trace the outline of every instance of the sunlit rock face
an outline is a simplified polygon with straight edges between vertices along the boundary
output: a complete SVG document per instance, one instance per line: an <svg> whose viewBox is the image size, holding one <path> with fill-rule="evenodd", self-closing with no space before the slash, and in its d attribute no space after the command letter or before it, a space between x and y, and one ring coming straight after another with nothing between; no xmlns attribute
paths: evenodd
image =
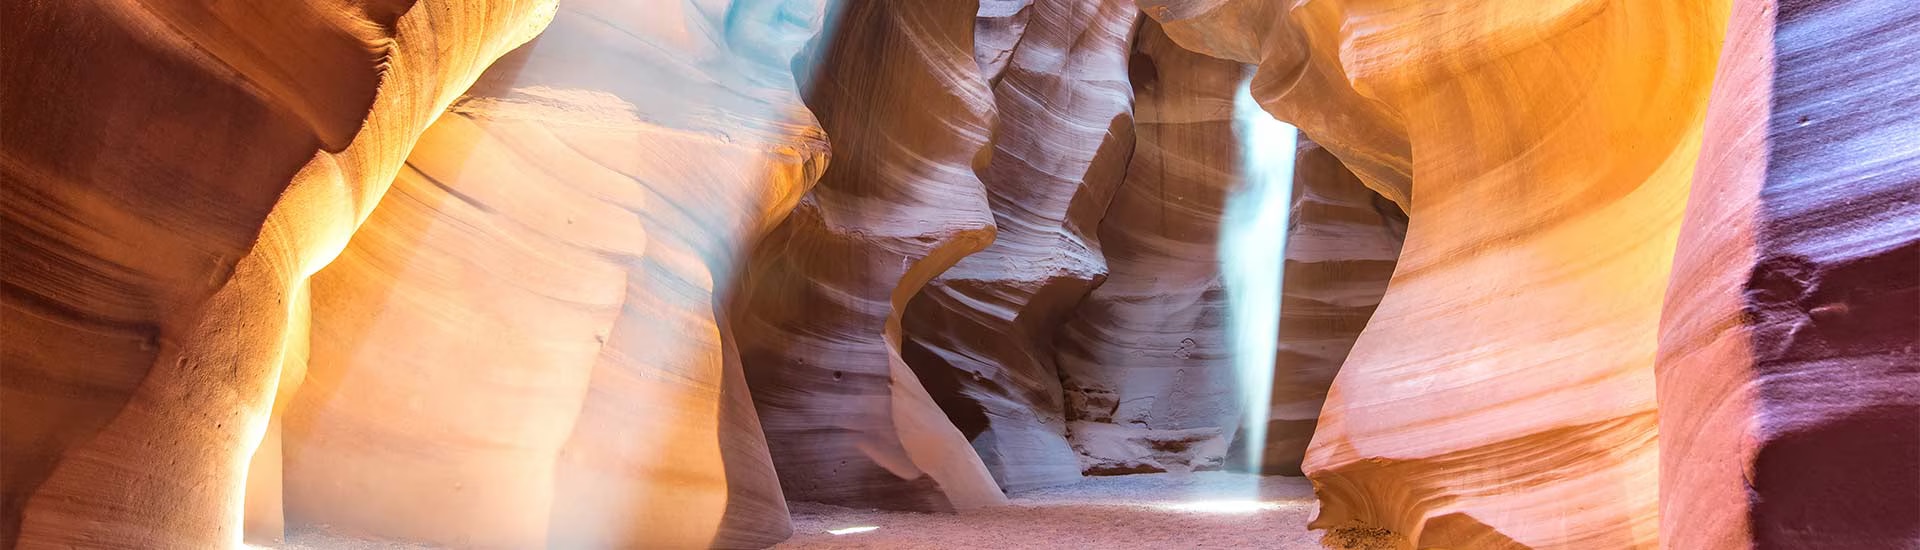
<svg viewBox="0 0 1920 550"><path fill-rule="evenodd" d="M1003 494L1106 474L1223 468L1231 452L1264 449L1262 471L1311 476L1328 545L1337 548L1902 548L1920 546L1920 179L1920 7L1867 0L977 0L586 0L8 3L0 8L5 67L0 128L0 548L220 548L318 531L392 544L511 548L766 547L790 535L786 500L944 512L1005 503ZM1228 196L1249 187L1252 161L1297 156L1270 406L1244 410L1228 344L1220 230ZM1235 129L1251 63L1251 98L1314 141L1269 152Z"/></svg>
<svg viewBox="0 0 1920 550"><path fill-rule="evenodd" d="M1824 2L1736 0L1705 129L1705 140L1668 290L1658 366L1661 442L1661 546L1675 548L1907 548L1920 542L1920 373L1920 178L1920 161L1910 137L1920 133L1920 114L1908 107L1920 100L1919 7L1860 1Z"/></svg>
<svg viewBox="0 0 1920 550"><path fill-rule="evenodd" d="M787 536L786 511L715 293L725 289L741 252L794 205L825 164L826 141L800 101L789 63L820 25L821 2L737 2L715 6L585 1L565 3L540 39L504 58L423 135L391 191L340 257L313 279L311 364L284 422L287 521L375 538L457 546L511 547L760 546Z"/></svg>
<svg viewBox="0 0 1920 550"><path fill-rule="evenodd" d="M1661 302L1699 142L1699 129L1720 46L1725 4L1646 0L1537 2L1291 3L1247 1L1144 3L1184 46L1261 65L1252 92L1268 110L1300 126L1384 195L1397 189L1371 168L1396 165L1395 132L1411 147L1410 227L1389 288L1330 390L1304 464L1322 500L1316 523L1334 544L1403 547L1653 547L1658 540L1656 431L1653 368ZM1355 125L1324 125L1314 117L1343 111L1368 115ZM1374 102L1352 110L1350 92Z"/></svg>
<svg viewBox="0 0 1920 550"><path fill-rule="evenodd" d="M1066 400L1069 438L1087 473L1099 474L1221 468L1238 418L1224 325L1225 297L1216 255L1225 195L1240 180L1241 159L1233 126L1233 96L1243 77L1243 65L1186 51L1167 38L1155 24L1145 24L1138 34L1132 64L1137 142L1118 191L1098 232L1108 269L1107 279L1078 305L1058 334L1058 358Z"/></svg>
<svg viewBox="0 0 1920 550"><path fill-rule="evenodd" d="M1009 15L994 2L982 3L974 51L984 71L999 75L992 88L998 123L992 134L992 159L980 174L998 231L991 245L960 260L920 291L907 308L905 357L935 400L968 439L1001 488L1010 492L1079 480L1081 463L1067 442L1060 375L1056 367L1053 339L1065 316L1107 272L1094 232L1123 174L1133 146L1132 93L1127 72L1138 11L1130 0L1039 0ZM1015 46L991 42L1014 16L1025 18Z"/></svg>
<svg viewBox="0 0 1920 550"><path fill-rule="evenodd" d="M809 74L804 98L830 138L834 158L818 184L753 252L734 310L733 326L749 383L785 494L795 500L942 512L1005 502L1003 495L962 433L953 426L901 357L902 321L910 299L929 281L993 239L994 221L978 171L985 166L994 104L973 55L976 2L943 0L852 0L840 3L829 16L833 37L813 43L800 64Z"/></svg>
<svg viewBox="0 0 1920 550"><path fill-rule="evenodd" d="M333 258L387 190L416 137L493 59L537 33L551 15L552 2L342 1L239 3L182 0L156 3L7 2L0 12L5 57L0 194L5 298L0 331L5 410L0 439L0 547L217 548L239 540L247 462L268 423L283 359L299 356L305 279Z"/></svg>
<svg viewBox="0 0 1920 550"><path fill-rule="evenodd" d="M1330 385L1385 292L1405 237L1407 217L1395 203L1370 189L1327 150L1312 141L1302 140L1295 166L1292 211L1289 220L1278 345L1261 470L1272 474L1301 475L1300 465Z"/></svg>

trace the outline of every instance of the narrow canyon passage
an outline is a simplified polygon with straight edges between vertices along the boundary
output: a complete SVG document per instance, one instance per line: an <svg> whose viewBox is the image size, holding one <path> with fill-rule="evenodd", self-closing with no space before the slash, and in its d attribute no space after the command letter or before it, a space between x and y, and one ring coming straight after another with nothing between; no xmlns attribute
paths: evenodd
<svg viewBox="0 0 1920 550"><path fill-rule="evenodd" d="M0 2L0 549L765 548L1906 549L1920 544L1920 140L1920 4L1866 0L187 0L124 2Z"/></svg>

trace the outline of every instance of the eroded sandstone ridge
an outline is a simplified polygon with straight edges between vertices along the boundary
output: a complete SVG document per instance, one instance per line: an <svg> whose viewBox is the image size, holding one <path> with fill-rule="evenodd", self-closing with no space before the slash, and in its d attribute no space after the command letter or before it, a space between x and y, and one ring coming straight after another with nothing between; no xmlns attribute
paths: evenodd
<svg viewBox="0 0 1920 550"><path fill-rule="evenodd" d="M1271 474L1301 475L1301 463L1329 387L1385 292L1405 238L1407 217L1394 202L1371 190L1324 147L1304 138L1300 143L1295 166L1292 209L1287 236L1285 272L1271 402L1260 469Z"/></svg>
<svg viewBox="0 0 1920 550"><path fill-rule="evenodd" d="M1265 449L1263 470L1311 476L1327 545L1338 548L1901 548L1920 545L1920 75L1920 6L1874 0L687 0L387 0L84 2L21 0L0 5L0 146L0 548L217 548L319 531L376 541L461 547L765 547L789 536L787 499L935 512L999 504L1012 492L1103 474L1221 468L1230 450ZM1298 154L1272 404L1242 409L1229 356L1219 254L1226 197L1254 180L1252 160ZM1296 151L1250 150L1237 92L1311 137ZM1266 441L1235 441L1241 419L1266 415Z"/></svg>
<svg viewBox="0 0 1920 550"><path fill-rule="evenodd" d="M1920 159L1912 145L1920 130L1920 49L1920 6L1879 2L1738 0L1735 7L1705 129L1706 136L1668 291L1658 367L1661 438L1661 543L1668 548L1900 548L1920 546L1920 295Z"/></svg>
<svg viewBox="0 0 1920 550"><path fill-rule="evenodd" d="M550 28L536 41L504 58L421 137L393 189L337 261L313 278L311 363L284 421L287 521L361 536L453 546L534 547L759 547L787 537L787 514L716 293L727 289L740 254L795 204L827 162L825 138L801 103L789 63L821 24L821 2L743 1L710 6L581 0L564 3Z"/></svg>
<svg viewBox="0 0 1920 550"><path fill-rule="evenodd" d="M983 70L992 78L998 123L992 134L992 159L980 174L997 231L991 245L960 260L918 292L907 310L905 358L946 413L968 438L1002 490L1013 491L1072 482L1080 477L1082 466L1067 442L1062 389L1052 340L1066 315L1107 272L1095 231L1120 181L1133 147L1133 95L1127 68L1139 13L1130 0L1037 0L1011 14L991 1L982 4L974 48ZM1015 16L1022 18L1018 34L1003 30ZM1014 45L992 41L1012 33Z"/></svg>
<svg viewBox="0 0 1920 550"><path fill-rule="evenodd" d="M391 0L242 3L181 0L149 3L7 2L0 11L5 87L0 91L4 225L4 357L5 412L1 434L0 546L216 548L239 540L247 462L268 423L283 359L303 334L305 279L333 259L387 190L417 135L495 58L539 32L552 12L551 0L472 2Z"/></svg>
<svg viewBox="0 0 1920 550"><path fill-rule="evenodd" d="M1233 125L1233 97L1243 80L1243 64L1192 53L1171 42L1156 24L1145 24L1137 36L1132 70L1137 140L1124 180L1100 227L1099 237L1109 272L1105 281L1079 304L1058 334L1059 366L1066 395L1069 437L1087 472L1105 474L1222 468L1238 417L1224 326L1225 294L1217 259L1220 224L1227 192L1241 180L1242 162Z"/></svg>
<svg viewBox="0 0 1920 550"><path fill-rule="evenodd" d="M993 218L978 172L986 163L994 103L973 55L976 2L943 0L848 0L831 10L832 37L814 42L801 63L806 101L830 139L834 158L817 185L752 253L732 319L748 381L786 495L799 500L943 512L1004 502L1004 496L962 433L950 422L901 357L902 318L913 295L931 279L993 240Z"/></svg>
<svg viewBox="0 0 1920 550"><path fill-rule="evenodd" d="M1657 459L1652 366L1661 305L1726 15L1724 4L1656 0L1384 3L1143 1L1176 40L1199 51L1259 64L1252 94L1283 120L1293 120L1383 194L1406 193L1411 221L1402 255L1384 298L1333 384L1304 464L1322 500L1315 527L1330 530L1329 541L1426 547L1653 547L1657 541ZM1405 190L1383 175L1404 162L1414 176ZM1364 115L1355 125L1323 124L1328 112Z"/></svg>

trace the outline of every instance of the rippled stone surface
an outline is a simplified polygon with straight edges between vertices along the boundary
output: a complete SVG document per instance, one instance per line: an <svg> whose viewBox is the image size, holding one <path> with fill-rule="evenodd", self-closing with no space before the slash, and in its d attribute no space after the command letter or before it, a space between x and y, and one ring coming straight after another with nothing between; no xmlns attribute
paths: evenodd
<svg viewBox="0 0 1920 550"><path fill-rule="evenodd" d="M1014 491L1073 482L1081 475L1079 460L1067 442L1063 398L1053 341L1066 315L1107 272L1095 232L1121 180L1134 144L1129 62L1138 11L1129 0L1037 0L1016 14L1025 18L1018 43L1003 63L992 90L998 123L992 134L992 159L980 174L997 229L991 245L960 260L921 290L908 307L906 358L936 400L966 436L1002 489ZM986 63L1000 46L986 42L991 3L983 3L975 54Z"/></svg>
<svg viewBox="0 0 1920 550"><path fill-rule="evenodd" d="M963 434L950 422L901 357L902 317L913 294L960 259L987 246L994 235L993 217L977 172L986 163L994 104L973 55L976 2L939 0L849 0L832 13L833 38L813 44L800 65L810 72L805 99L831 140L833 159L819 183L751 254L732 321L750 386L785 494L794 500L942 512L1003 503L1005 498Z"/></svg>
<svg viewBox="0 0 1920 550"><path fill-rule="evenodd" d="M1079 304L1058 334L1059 366L1066 395L1069 438L1087 473L1108 474L1221 468L1239 416L1225 334L1226 297L1217 260L1220 223L1228 190L1241 181L1242 159L1233 125L1233 99L1245 71L1240 63L1205 56L1180 48L1153 24L1145 24L1136 39L1133 74L1137 142L1124 179L1100 226L1099 237L1109 272L1105 281Z"/></svg>
<svg viewBox="0 0 1920 550"><path fill-rule="evenodd" d="M514 547L755 546L782 540L788 532L785 506L719 307L739 255L798 201L826 163L825 137L802 105L789 63L820 25L822 3L740 1L718 8L583 1L567 3L538 41L507 56L425 133L390 192L338 260L314 277L312 361L285 420L285 483L289 521L382 539L456 546L484 544Z"/></svg>
<svg viewBox="0 0 1920 550"><path fill-rule="evenodd" d="M1323 502L1314 526L1350 543L1362 534L1394 547L1653 547L1658 541L1658 464L1653 369L1663 293L1686 200L1726 13L1724 4L1629 0L1576 0L1518 3L1467 0L1423 3L1315 2L1302 5L1258 0L1142 2L1175 39L1202 52L1260 64L1252 95L1339 157L1367 184L1407 206L1411 220L1402 252L1385 296L1329 391L1304 465ZM1410 187L1399 187L1390 176L1399 165L1409 167ZM1332 116L1352 117L1353 124L1326 124Z"/></svg>
<svg viewBox="0 0 1920 550"><path fill-rule="evenodd" d="M305 279L333 259L388 188L418 134L495 58L536 34L552 14L551 1L462 2L393 0L238 3L181 0L149 3L9 2L0 11L6 52L3 139L4 301L4 429L0 545L26 547L218 547L239 539L249 459L268 423L284 361L304 337Z"/></svg>

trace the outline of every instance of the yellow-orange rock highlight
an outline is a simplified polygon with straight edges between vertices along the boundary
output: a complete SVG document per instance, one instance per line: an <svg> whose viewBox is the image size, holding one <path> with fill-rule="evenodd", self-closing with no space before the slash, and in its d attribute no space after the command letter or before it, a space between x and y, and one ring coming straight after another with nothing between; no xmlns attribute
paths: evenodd
<svg viewBox="0 0 1920 550"><path fill-rule="evenodd" d="M392 190L342 255L313 279L313 346L307 378L285 420L287 520L349 535L459 547L763 547L788 536L786 511L722 315L723 292L741 252L791 208L825 165L826 141L801 103L789 62L821 22L818 2L736 2L711 11L693 5L584 1L564 4L545 35L504 59L424 135Z"/></svg>
<svg viewBox="0 0 1920 550"><path fill-rule="evenodd" d="M6 60L4 95L5 249L4 380L4 506L0 508L0 542L16 547L218 547L239 541L248 462L268 425L282 363L300 326L303 281L333 258L384 194L417 135L496 57L537 33L551 14L552 2L334 1L286 3L168 2L143 3L9 2L0 13Z"/></svg>
<svg viewBox="0 0 1920 550"><path fill-rule="evenodd" d="M1410 224L1405 247L1386 295L1330 390L1305 466L1323 501L1315 527L1330 530L1330 543L1366 534L1393 547L1489 547L1652 548L1658 540L1656 428L1652 368L1663 291L1698 146L1701 121L1727 15L1724 2L1677 3L1660 0L1576 0L1541 2L1179 2L1142 2L1179 42L1202 51L1260 64L1253 95L1283 120L1294 120L1383 194L1395 191L1368 167L1396 165L1377 124L1328 125L1318 122L1358 96L1401 123L1411 151Z"/></svg>

